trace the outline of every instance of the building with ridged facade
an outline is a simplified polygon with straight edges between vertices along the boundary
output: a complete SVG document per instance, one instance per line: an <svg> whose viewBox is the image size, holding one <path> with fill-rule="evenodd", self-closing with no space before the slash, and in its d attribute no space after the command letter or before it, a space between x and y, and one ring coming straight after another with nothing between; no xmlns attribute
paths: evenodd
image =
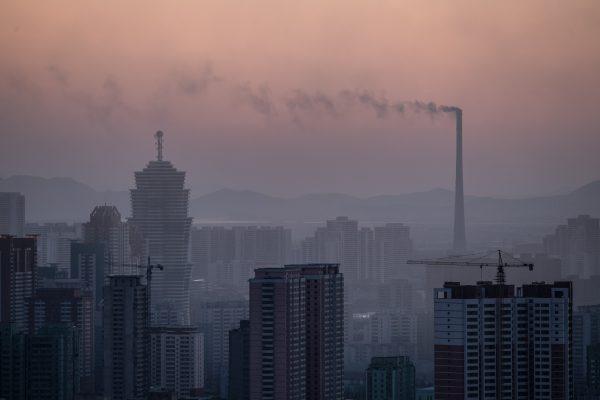
<svg viewBox="0 0 600 400"><path fill-rule="evenodd" d="M141 234L145 243L146 254L153 264L161 264L164 270L154 272L151 286L152 300L153 323L163 325L189 325L189 285L192 265L188 262L188 250L190 230L192 220L188 215L189 189L184 188L185 172L179 171L168 161L163 161L162 150L163 133L159 131L155 136L157 140L157 159L149 162L143 170L135 172L135 188L131 190L132 217L128 220Z"/></svg>

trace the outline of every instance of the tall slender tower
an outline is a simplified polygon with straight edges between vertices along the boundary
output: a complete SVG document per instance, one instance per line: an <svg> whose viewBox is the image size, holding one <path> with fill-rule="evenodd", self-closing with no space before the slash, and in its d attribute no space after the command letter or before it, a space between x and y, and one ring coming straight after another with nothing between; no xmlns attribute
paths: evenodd
<svg viewBox="0 0 600 400"><path fill-rule="evenodd" d="M453 248L454 252L459 253L466 251L465 215L464 212L464 199L463 176L462 143L462 110L458 108L455 110L456 126L456 166L455 189L454 231L453 236Z"/></svg>
<svg viewBox="0 0 600 400"><path fill-rule="evenodd" d="M128 221L138 229L144 240L147 254L153 264L162 264L164 271L158 271L153 275L151 304L154 323L162 325L189 325L189 286L191 267L188 261L188 245L192 218L188 218L189 189L184 189L185 171L179 171L168 161L163 161L163 134L160 130L155 136L157 148L157 160L149 162L142 171L135 172L136 188L131 190L132 217Z"/></svg>

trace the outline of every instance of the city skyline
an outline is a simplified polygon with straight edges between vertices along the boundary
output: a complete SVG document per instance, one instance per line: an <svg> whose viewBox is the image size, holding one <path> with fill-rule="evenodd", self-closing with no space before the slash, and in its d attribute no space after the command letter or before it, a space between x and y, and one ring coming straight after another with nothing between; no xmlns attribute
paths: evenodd
<svg viewBox="0 0 600 400"><path fill-rule="evenodd" d="M0 315L0 398L8 400L467 400L600 400L600 253L600 46L600 2L594 0L505 2L389 0L279 2L275 0L132 1L60 0L48 3L9 0L0 15Z"/></svg>
<svg viewBox="0 0 600 400"><path fill-rule="evenodd" d="M125 189L131 180L117 171L133 170L152 149L142 138L160 128L172 135L169 149L172 159L193 177L190 184L198 194L225 187L249 189L280 195L330 191L361 195L404 192L451 186L453 151L452 120L442 116L432 119L426 114L406 111L404 117L378 108L383 103L420 101L459 106L465 110L465 193L520 196L555 192L597 179L598 120L594 110L599 98L597 71L600 59L589 38L599 34L594 19L599 7L595 2L551 3L533 1L518 5L457 3L430 6L412 2L360 4L308 2L289 8L262 0L257 8L242 4L233 10L226 4L207 2L202 9L170 7L157 3L138 14L135 5L121 5L118 18L111 7L79 6L66 1L61 9L24 2L8 6L2 21L5 34L0 43L11 55L0 63L2 130L15 133L5 138L0 164L4 176L19 174L70 176L99 188ZM51 162L38 151L42 146L47 154L61 155ZM64 152L66 142L76 151ZM41 146L25 145L33 139Z"/></svg>

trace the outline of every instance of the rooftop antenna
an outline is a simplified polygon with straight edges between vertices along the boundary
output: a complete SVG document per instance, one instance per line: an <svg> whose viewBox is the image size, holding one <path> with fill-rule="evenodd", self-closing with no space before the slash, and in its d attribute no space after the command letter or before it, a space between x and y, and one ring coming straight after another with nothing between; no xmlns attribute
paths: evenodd
<svg viewBox="0 0 600 400"><path fill-rule="evenodd" d="M154 136L156 140L157 156L157 160L162 162L163 158L163 139L164 133L160 130L156 132Z"/></svg>

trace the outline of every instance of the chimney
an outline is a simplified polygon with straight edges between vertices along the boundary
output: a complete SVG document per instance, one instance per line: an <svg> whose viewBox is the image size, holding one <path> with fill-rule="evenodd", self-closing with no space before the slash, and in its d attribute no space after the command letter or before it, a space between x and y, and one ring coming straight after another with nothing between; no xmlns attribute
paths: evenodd
<svg viewBox="0 0 600 400"><path fill-rule="evenodd" d="M463 253L466 249L466 237L465 226L464 203L463 175L462 144L462 110L458 109L455 111L456 125L456 166L455 189L455 199L453 245L453 249L455 253Z"/></svg>

